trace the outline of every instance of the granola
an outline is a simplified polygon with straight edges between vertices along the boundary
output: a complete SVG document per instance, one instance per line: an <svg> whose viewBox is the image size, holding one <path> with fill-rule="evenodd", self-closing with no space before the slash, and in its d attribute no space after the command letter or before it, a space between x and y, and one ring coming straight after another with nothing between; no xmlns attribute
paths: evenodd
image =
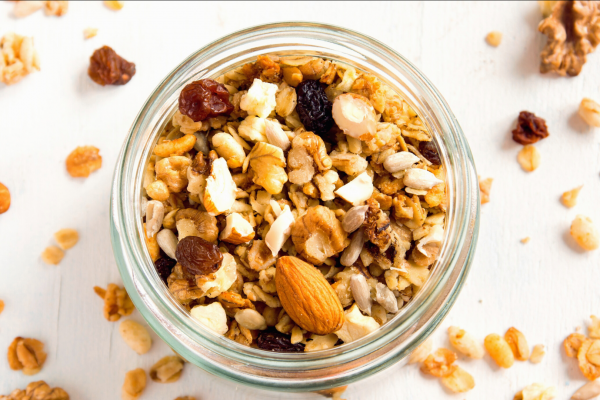
<svg viewBox="0 0 600 400"><path fill-rule="evenodd" d="M18 82L26 76L36 70L40 71L40 62L39 57L34 45L32 37L26 37L13 33L7 33L0 41L0 81L8 85L14 84ZM17 5L28 2L17 2Z"/></svg>
<svg viewBox="0 0 600 400"><path fill-rule="evenodd" d="M315 351L359 339L391 320L425 283L442 247L446 208L445 170L430 131L403 99L375 77L348 65L313 57L281 57L269 55L228 72L214 80L206 79L186 85L180 96L179 109L163 129L147 165L143 184L147 211L144 220L146 245L161 277L165 273L168 288L195 319L208 328L239 343L276 351ZM279 271L283 256L305 260L318 270L326 286L329 305L340 308L331 317L341 323L313 330L299 319L307 310L290 309L293 305L280 299L282 290L293 290ZM317 293L317 303L326 294Z"/></svg>

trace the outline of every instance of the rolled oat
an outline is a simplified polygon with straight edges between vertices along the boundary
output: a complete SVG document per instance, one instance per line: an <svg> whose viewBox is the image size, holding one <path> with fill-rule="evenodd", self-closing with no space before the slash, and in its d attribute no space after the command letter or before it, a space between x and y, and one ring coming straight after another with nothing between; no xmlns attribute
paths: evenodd
<svg viewBox="0 0 600 400"><path fill-rule="evenodd" d="M448 327L449 340L452 346L461 353L471 358L478 359L483 358L484 352L484 348L474 337L464 330L454 326Z"/></svg>

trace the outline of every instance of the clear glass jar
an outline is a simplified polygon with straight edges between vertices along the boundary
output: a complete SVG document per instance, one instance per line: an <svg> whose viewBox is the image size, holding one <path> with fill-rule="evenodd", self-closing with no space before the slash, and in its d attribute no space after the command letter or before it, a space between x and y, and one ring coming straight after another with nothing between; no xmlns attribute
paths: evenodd
<svg viewBox="0 0 600 400"><path fill-rule="evenodd" d="M206 46L190 56L167 76L148 98L133 124L116 166L111 201L111 230L113 249L125 286L135 305L156 333L172 348L191 363L218 376L258 388L295 392L312 391L345 385L372 375L402 360L438 326L453 304L466 278L475 248L479 224L479 192L476 173L471 153L461 128L446 102L430 81L409 61L382 43L358 33L337 27L310 23L279 23L250 28L228 36ZM204 78L214 78L236 67L252 61L260 54L294 55L314 55L349 64L375 75L399 93L417 112L433 134L441 158L447 170L448 209L444 245L428 281L414 299L399 312L395 319L361 340L328 350L308 353L273 353L241 345L209 331L191 319L188 312L174 299L160 279L145 248L141 215L142 178L145 166L160 132L177 109L179 91L188 82Z"/></svg>

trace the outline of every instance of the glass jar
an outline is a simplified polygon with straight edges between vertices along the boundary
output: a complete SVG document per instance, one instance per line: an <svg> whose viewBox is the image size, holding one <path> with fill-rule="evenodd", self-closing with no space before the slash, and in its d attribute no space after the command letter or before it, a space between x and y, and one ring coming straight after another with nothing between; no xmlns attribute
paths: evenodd
<svg viewBox="0 0 600 400"><path fill-rule="evenodd" d="M477 177L471 153L459 124L442 96L428 79L412 64L389 47L371 38L349 30L327 25L307 23L278 23L246 29L218 40L195 52L170 73L151 94L132 125L116 166L111 201L111 236L116 260L126 288L138 310L159 336L178 353L191 363L218 376L258 388L293 392L312 391L341 386L365 378L401 361L439 325L453 304L466 278L475 248L479 224L479 193ZM186 83L203 78L215 78L232 69L254 60L261 54L294 55L313 55L348 64L375 75L400 94L421 117L432 133L447 174L448 207L444 242L439 258L426 284L392 321L360 340L328 350L306 353L274 353L244 346L216 334L193 321L188 312L175 300L159 277L144 244L141 214L142 180L145 166L160 133L177 109L179 92Z"/></svg>

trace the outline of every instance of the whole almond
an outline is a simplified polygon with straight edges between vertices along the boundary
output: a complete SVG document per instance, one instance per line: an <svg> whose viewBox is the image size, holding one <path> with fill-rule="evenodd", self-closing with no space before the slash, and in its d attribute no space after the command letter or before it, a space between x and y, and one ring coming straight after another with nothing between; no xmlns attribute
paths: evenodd
<svg viewBox="0 0 600 400"><path fill-rule="evenodd" d="M276 285L277 293L284 309L293 321L302 328L310 332L320 335L326 335L341 329L344 321L344 312L338 296L320 272L314 266L295 257L285 256L278 259L276 267Z"/></svg>

